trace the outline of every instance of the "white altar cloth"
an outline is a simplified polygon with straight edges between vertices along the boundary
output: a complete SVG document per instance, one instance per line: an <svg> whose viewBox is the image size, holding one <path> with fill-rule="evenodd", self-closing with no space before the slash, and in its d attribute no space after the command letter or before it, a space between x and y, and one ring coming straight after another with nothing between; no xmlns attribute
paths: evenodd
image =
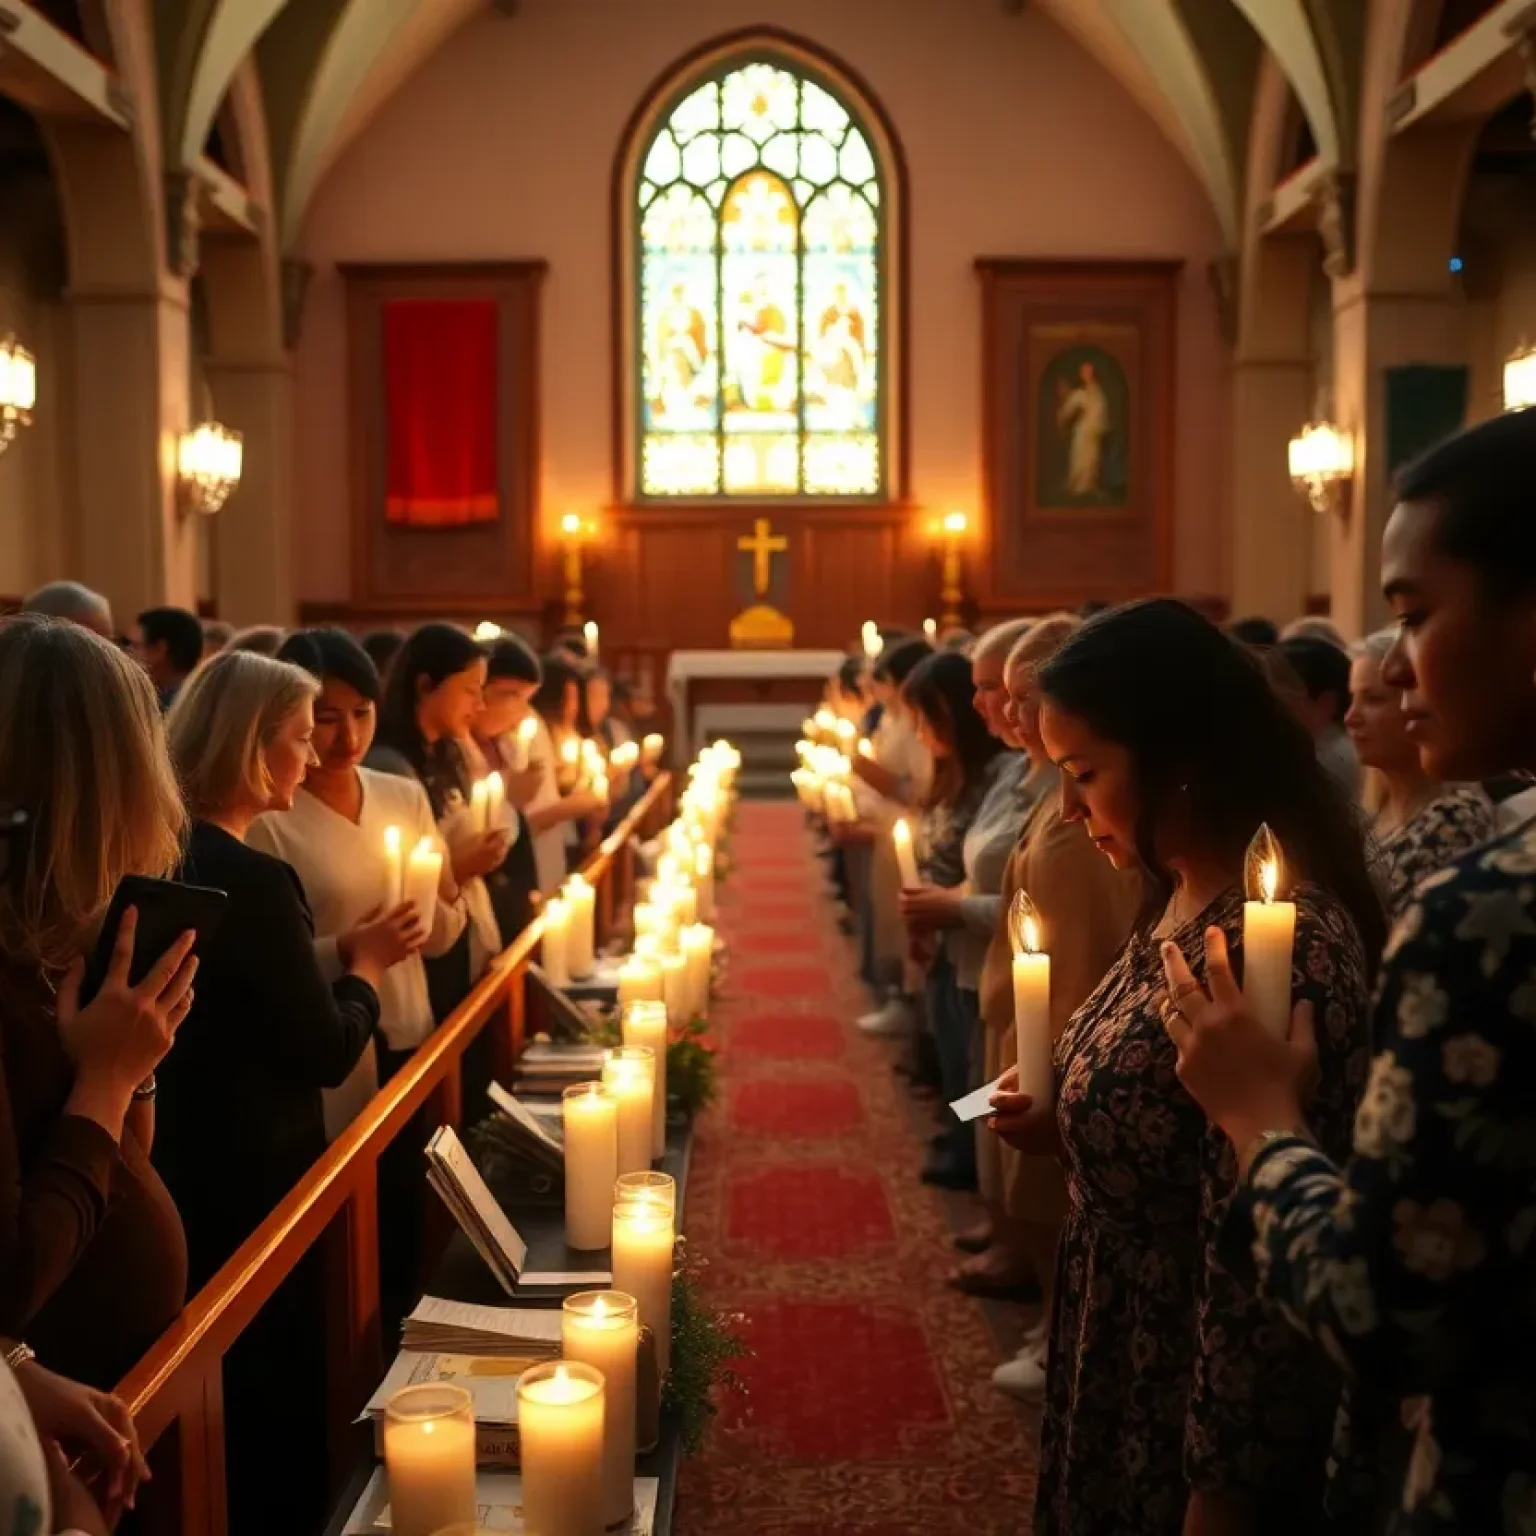
<svg viewBox="0 0 1536 1536"><path fill-rule="evenodd" d="M843 651L798 649L770 650L720 650L676 650L670 657L667 673L667 690L673 713L673 758L679 769L692 760L702 742L705 726L700 716L739 712L743 720L752 712L763 714L764 724L781 728L793 717L792 726L809 711L797 705L749 704L711 706L696 712L690 709L689 686L692 681L710 679L750 681L770 681L782 679L829 679L847 657ZM729 734L722 720L721 733Z"/></svg>

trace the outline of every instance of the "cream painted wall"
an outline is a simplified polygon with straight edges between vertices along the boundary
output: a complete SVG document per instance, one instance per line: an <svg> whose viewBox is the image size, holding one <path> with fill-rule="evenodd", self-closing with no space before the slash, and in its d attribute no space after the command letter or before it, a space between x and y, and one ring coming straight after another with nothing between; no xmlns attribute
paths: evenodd
<svg viewBox="0 0 1536 1536"><path fill-rule="evenodd" d="M1530 182L1503 175L1476 175L1469 181L1463 214L1462 253L1464 264L1461 287L1466 300L1467 358L1470 370L1468 420L1480 421L1502 410L1502 367L1510 352L1536 344L1536 208L1531 207Z"/></svg>
<svg viewBox="0 0 1536 1536"><path fill-rule="evenodd" d="M1186 261L1179 326L1177 587L1196 594L1228 591L1224 492L1229 441L1229 366L1205 272L1220 243L1214 217L1184 162L1129 97L1077 46L1039 14L1008 15L991 0L526 0L510 20L485 11L457 33L358 138L320 187L305 226L302 253L316 265L296 367L296 573L300 599L344 599L349 593L344 293L334 263L350 260L545 258L550 266L543 311L543 516L604 506L611 494L610 175L625 122L656 76L705 39L764 21L807 37L847 61L883 103L904 144L909 168L912 494L920 504L980 506L980 319L976 256L1181 257Z"/></svg>

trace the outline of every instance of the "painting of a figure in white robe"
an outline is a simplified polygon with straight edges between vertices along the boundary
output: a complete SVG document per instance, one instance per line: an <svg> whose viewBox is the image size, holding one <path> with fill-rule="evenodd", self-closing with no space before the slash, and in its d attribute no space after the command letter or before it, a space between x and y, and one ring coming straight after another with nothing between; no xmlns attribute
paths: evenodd
<svg viewBox="0 0 1536 1536"><path fill-rule="evenodd" d="M1130 476L1129 451L1130 399L1124 370L1114 356L1098 346L1076 345L1062 349L1050 359L1039 382L1036 409L1036 501L1041 508L1112 508L1126 506Z"/></svg>

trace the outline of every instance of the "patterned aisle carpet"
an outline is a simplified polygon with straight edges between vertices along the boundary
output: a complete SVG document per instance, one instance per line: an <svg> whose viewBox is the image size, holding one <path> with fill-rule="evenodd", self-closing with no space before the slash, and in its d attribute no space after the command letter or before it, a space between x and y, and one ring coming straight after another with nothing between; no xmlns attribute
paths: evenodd
<svg viewBox="0 0 1536 1536"><path fill-rule="evenodd" d="M728 968L714 1023L720 1050L720 1097L698 1128L686 1221L690 1249L708 1260L704 1278L716 1302L743 1313L752 1356L740 1366L748 1394L727 1399L704 1453L684 1466L678 1509L679 1536L1015 1536L1028 1531L1035 1477L1030 1418L989 1384L1000 1350L980 1307L942 1283L955 1258L943 1201L918 1180L924 1149L887 1045L861 1037L852 1020L868 1006L849 942L840 935L823 873L794 804L746 803L738 811L733 875L722 891L718 923L727 944Z"/></svg>

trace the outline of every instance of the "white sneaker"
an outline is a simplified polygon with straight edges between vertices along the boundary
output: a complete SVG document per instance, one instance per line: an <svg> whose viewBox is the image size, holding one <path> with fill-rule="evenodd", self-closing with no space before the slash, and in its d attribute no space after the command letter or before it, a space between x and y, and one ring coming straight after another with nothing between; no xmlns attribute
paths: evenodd
<svg viewBox="0 0 1536 1536"><path fill-rule="evenodd" d="M892 996L881 1008L857 1018L856 1025L859 1030L872 1036L898 1036L910 1033L913 1027L913 1020L911 1010L905 999L900 996Z"/></svg>
<svg viewBox="0 0 1536 1536"><path fill-rule="evenodd" d="M1023 1401L1034 1403L1043 1399L1047 1376L1044 1345L1037 1347L1026 1345L1015 1358L998 1366L992 1374L992 1383L1000 1390Z"/></svg>

